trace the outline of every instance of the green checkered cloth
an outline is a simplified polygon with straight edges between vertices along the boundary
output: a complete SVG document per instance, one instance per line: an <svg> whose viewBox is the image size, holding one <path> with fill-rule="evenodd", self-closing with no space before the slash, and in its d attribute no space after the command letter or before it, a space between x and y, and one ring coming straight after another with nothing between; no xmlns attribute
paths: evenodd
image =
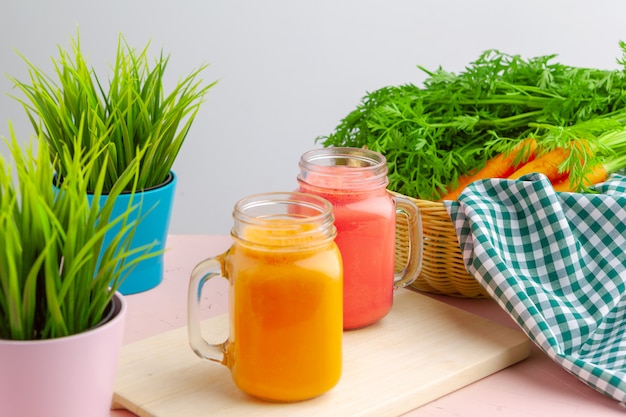
<svg viewBox="0 0 626 417"><path fill-rule="evenodd" d="M547 178L539 174L531 174L518 180L494 179L475 182L468 187L456 202L446 202L446 207L455 226L466 268L498 303L520 326L533 342L553 360L590 387L622 403L626 401L626 176L616 175L596 187L598 194L556 193Z"/></svg>

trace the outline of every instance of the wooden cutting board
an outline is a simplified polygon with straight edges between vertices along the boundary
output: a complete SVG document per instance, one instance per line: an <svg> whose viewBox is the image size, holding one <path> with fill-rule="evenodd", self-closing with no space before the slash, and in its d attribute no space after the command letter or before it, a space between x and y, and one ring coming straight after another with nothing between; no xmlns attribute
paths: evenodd
<svg viewBox="0 0 626 417"><path fill-rule="evenodd" d="M121 355L112 408L124 408L142 417L188 417L227 416L238 417L325 416L398 416L526 358L530 352L530 341L521 331L511 329L409 290L396 292L392 312L377 324L344 334L344 361L342 378L337 386L322 396L304 402L284 404L269 403L254 399L239 391L231 380L229 370L222 365L202 360L193 353L188 344L186 328L176 329L123 347ZM227 316L223 315L203 321L203 325L227 333Z"/></svg>

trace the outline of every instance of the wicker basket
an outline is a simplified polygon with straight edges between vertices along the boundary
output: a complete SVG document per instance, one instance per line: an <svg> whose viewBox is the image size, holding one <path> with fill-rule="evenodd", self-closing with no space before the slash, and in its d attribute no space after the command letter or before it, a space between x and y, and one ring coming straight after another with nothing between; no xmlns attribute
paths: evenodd
<svg viewBox="0 0 626 417"><path fill-rule="evenodd" d="M488 296L484 289L466 270L453 224L443 203L417 199L395 193L391 193L407 198L412 201L419 207L422 219L423 235L423 264L421 273L411 285L418 290L433 293L469 298L484 298ZM397 230L396 241L396 255L395 262L397 269L401 269L405 265L410 249L408 234L408 224L404 216L398 216L396 226Z"/></svg>

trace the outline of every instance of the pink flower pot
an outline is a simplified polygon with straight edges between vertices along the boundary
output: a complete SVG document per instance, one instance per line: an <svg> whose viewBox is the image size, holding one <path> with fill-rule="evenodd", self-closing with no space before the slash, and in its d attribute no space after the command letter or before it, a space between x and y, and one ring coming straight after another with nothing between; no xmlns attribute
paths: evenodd
<svg viewBox="0 0 626 417"><path fill-rule="evenodd" d="M0 340L0 416L31 417L108 417L113 393L118 360L122 343L126 311L126 302L121 294L117 293L114 298L116 306L116 312L111 319L99 326L86 332L67 337L46 340L26 341Z"/></svg>

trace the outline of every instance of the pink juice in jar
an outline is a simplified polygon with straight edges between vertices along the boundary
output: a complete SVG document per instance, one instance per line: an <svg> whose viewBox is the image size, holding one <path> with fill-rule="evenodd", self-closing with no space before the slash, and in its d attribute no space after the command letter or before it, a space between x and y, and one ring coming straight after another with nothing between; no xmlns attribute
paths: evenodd
<svg viewBox="0 0 626 417"><path fill-rule="evenodd" d="M344 328L349 329L366 326L377 321L388 313L392 306L394 273L395 237L395 207L388 195L372 196L358 201L360 196L335 196L327 195L325 196L333 205L337 235L336 242L341 252L344 264L348 266L348 278L344 278Z"/></svg>
<svg viewBox="0 0 626 417"><path fill-rule="evenodd" d="M389 313L393 303L393 292L399 281L403 287L413 281L421 269L421 228L419 232L419 250L417 262L410 262L400 278L394 274L395 262L396 216L398 201L385 189L388 183L385 159L381 154L358 148L326 148L306 152L300 160L299 191L323 197L332 204L337 232L336 243L340 250L344 265L343 329L358 329L376 322ZM402 201L402 206L407 205L413 216L420 214L414 203Z"/></svg>

